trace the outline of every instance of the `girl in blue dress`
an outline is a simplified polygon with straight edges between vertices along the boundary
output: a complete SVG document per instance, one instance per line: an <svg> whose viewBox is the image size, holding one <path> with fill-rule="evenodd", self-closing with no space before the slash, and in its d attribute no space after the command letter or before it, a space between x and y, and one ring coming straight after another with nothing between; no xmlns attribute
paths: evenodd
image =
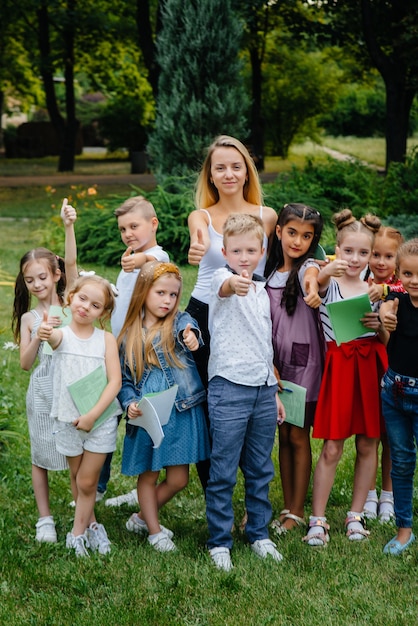
<svg viewBox="0 0 418 626"><path fill-rule="evenodd" d="M134 513L126 523L127 530L148 536L149 543L157 550L163 552L175 550L172 532L160 525L158 515L160 508L188 485L189 465L207 459L210 453L208 433L203 409L206 393L196 368L191 352L197 350L201 343L199 327L189 314L178 311L182 282L180 272L174 264L152 261L144 265L136 283L125 321L118 339L120 350L122 374L122 388L118 398L127 414L127 422L122 461L122 473L129 476L138 475L137 486L140 513ZM163 427L164 437L160 446L154 449L152 439L144 428L128 423L142 414L137 404L145 394L163 391L178 384L177 396L168 423ZM162 468L166 469L165 478L157 483Z"/></svg>

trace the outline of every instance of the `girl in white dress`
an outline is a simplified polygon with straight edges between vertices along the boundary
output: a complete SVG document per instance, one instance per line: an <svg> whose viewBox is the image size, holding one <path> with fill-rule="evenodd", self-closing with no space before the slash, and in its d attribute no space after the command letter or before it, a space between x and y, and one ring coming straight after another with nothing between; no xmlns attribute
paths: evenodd
<svg viewBox="0 0 418 626"><path fill-rule="evenodd" d="M119 404L115 399L121 387L121 373L116 340L111 333L103 330L104 323L109 319L114 306L114 298L110 282L96 275L85 275L78 278L68 293L66 303L71 312L71 322L61 329L53 328L45 312L37 334L40 339L48 342L54 351L52 380L53 386L53 397L51 415L54 419L54 429L57 451L66 456L70 468L71 486L76 507L72 531L67 534L66 547L74 549L77 556L88 556L87 547L106 555L110 550L110 543L103 525L97 523L94 512L97 486L101 469L108 453L115 451L118 421L117 416L122 412ZM80 413L69 391L69 386L95 372L100 374L102 369L103 387L100 397L94 404ZM88 398L97 387L94 382L91 392L88 387L81 395ZM109 415L104 421L96 422L110 407ZM100 323L101 329L95 327L96 322Z"/></svg>

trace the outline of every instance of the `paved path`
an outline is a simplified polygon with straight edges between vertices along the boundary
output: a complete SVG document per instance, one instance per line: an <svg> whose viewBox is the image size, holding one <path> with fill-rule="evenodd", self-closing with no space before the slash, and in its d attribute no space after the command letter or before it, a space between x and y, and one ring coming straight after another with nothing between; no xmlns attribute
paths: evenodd
<svg viewBox="0 0 418 626"><path fill-rule="evenodd" d="M79 185L90 186L95 184L100 185L132 185L147 189L151 189L156 186L156 178L151 174L136 174L114 175L89 175L77 174L77 172L68 174L55 174L51 176L39 175L41 176L0 176L0 187L38 186L43 187L50 185L56 186L72 184ZM260 176L262 182L271 182L277 177L277 173L262 173Z"/></svg>

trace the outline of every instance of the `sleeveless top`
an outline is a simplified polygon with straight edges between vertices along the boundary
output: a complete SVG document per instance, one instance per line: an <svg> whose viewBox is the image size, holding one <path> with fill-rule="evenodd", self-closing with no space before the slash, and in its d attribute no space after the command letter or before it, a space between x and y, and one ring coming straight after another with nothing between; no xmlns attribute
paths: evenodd
<svg viewBox="0 0 418 626"><path fill-rule="evenodd" d="M62 340L59 346L54 350L52 363L53 373L53 398L51 416L65 422L71 422L80 415L68 390L68 385L82 378L100 366L105 370L105 331L95 327L91 336L86 339L81 339L68 326L61 328L63 335ZM114 415L120 414L122 410L117 410Z"/></svg>
<svg viewBox="0 0 418 626"><path fill-rule="evenodd" d="M217 232L214 228L211 221L211 217L209 213L206 209L199 209L205 212L209 219L208 229L210 241L210 246L206 253L203 257L199 265L197 280L191 295L194 298L209 305L211 283L214 272L218 269L225 266L226 262L225 258L222 253L223 241L223 235ZM264 253L255 271L258 275L263 275L266 261L268 239L266 234L264 233L263 243ZM261 205L259 216L262 220L263 208Z"/></svg>
<svg viewBox="0 0 418 626"><path fill-rule="evenodd" d="M266 287L270 300L273 334L274 363L278 370L281 378L302 386L307 389L306 402L315 402L318 398L325 355L325 343L318 311L308 306L303 299L302 287L300 287L295 311L293 315L289 316L285 308L281 306L282 294L288 278L289 272L274 272L268 280ZM317 265L309 258L300 269L298 275L300 285L302 285L305 272L308 267Z"/></svg>

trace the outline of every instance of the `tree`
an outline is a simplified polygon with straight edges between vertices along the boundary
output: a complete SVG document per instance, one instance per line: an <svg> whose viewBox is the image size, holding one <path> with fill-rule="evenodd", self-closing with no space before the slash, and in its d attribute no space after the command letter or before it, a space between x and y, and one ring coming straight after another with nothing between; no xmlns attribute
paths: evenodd
<svg viewBox="0 0 418 626"><path fill-rule="evenodd" d="M406 155L409 118L413 101L418 89L418 8L416 0L357 0L353 2L343 2L335 0L319 3L329 19L330 33L335 43L343 47L349 47L352 54L356 56L361 67L370 62L379 71L385 84L386 98L386 169L392 161L404 162Z"/></svg>
<svg viewBox="0 0 418 626"><path fill-rule="evenodd" d="M301 41L298 47L290 48L278 34L272 33L266 49L266 63L270 69L264 71L263 100L263 116L269 129L267 143L272 154L287 158L290 145L296 138L314 133L316 128L316 118L332 109L337 99L339 82L341 78L341 72L334 61L332 50L310 51L305 50Z"/></svg>
<svg viewBox="0 0 418 626"><path fill-rule="evenodd" d="M248 102L242 82L241 65L238 56L241 33L241 27L232 10L230 0L190 0L186 3L181 0L167 0L162 13L162 29L157 39L158 61L160 68L158 91L156 124L148 146L157 176L180 175L197 169L202 159L204 146L209 144L217 134L232 134L244 140L249 136L246 127L246 115Z"/></svg>

